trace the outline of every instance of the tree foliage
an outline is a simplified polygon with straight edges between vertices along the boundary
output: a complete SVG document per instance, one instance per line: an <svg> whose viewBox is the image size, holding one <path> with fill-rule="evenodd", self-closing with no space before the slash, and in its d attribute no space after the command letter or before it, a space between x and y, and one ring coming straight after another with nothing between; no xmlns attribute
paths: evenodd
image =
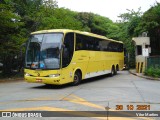
<svg viewBox="0 0 160 120"><path fill-rule="evenodd" d="M143 32L149 31L155 28L160 26L160 3L156 2L158 3L155 3L155 5L151 7L148 11L145 12L141 18L141 20L136 28L136 32L142 33Z"/></svg>
<svg viewBox="0 0 160 120"><path fill-rule="evenodd" d="M41 19L40 23L41 22L39 26L38 25L38 30L47 29L63 29L61 28L66 29L82 29L82 23L76 19L76 14L77 16L76 12L71 11L67 9L61 8L57 8L54 10L49 11L48 10L47 15L45 11L41 11L43 12L42 15Z"/></svg>
<svg viewBox="0 0 160 120"><path fill-rule="evenodd" d="M5 73L10 73L11 71L12 63L16 54L18 51L18 49L23 42L23 38L24 39L19 33L20 33L20 28L23 24L23 22L20 22L21 18L21 17L13 12L14 10L14 8L10 5L5 3L5 2L2 4L0 4L0 28L1 26L0 35L0 59L4 66L2 67L4 68L3 71Z"/></svg>
<svg viewBox="0 0 160 120"><path fill-rule="evenodd" d="M138 11L131 10L127 9L127 13L124 13L119 16L119 18L122 20L118 21L117 25L118 24L121 30L119 34L121 35L119 35L120 41L121 39L124 43L126 49L130 55L129 58L130 56L129 60L126 60L130 63L128 63L130 67L134 67L135 65L135 57L134 46L132 42L132 37L137 36L138 33L136 31L137 26L138 26L141 19L142 14L141 9L140 7L138 10Z"/></svg>

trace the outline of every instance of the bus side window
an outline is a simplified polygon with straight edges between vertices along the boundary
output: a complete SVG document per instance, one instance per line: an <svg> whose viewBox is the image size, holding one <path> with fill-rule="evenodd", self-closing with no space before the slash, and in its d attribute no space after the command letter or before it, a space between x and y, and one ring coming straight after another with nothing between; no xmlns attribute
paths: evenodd
<svg viewBox="0 0 160 120"><path fill-rule="evenodd" d="M74 33L67 33L64 40L64 44L62 58L62 66L63 68L68 66L70 63L71 62L74 50Z"/></svg>

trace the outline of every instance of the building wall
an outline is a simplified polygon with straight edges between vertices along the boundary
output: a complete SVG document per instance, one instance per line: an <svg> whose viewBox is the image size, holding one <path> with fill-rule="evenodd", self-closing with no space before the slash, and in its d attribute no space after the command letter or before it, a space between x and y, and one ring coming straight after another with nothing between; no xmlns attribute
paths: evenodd
<svg viewBox="0 0 160 120"><path fill-rule="evenodd" d="M135 43L136 51L135 49L136 61L136 68L137 72L142 72L144 71L147 64L147 58L149 55L150 52L151 54L150 42L150 38L148 37L137 37L132 39Z"/></svg>

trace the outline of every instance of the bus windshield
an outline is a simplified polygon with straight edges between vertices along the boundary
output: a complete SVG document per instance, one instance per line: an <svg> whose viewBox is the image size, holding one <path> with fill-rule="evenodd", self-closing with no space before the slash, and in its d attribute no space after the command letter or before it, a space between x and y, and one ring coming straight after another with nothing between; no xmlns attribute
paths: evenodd
<svg viewBox="0 0 160 120"><path fill-rule="evenodd" d="M26 51L25 67L27 68L36 69L59 69L60 67L60 52L63 36L63 34L61 33L48 33L46 34L39 34L31 35L29 40L28 43Z"/></svg>

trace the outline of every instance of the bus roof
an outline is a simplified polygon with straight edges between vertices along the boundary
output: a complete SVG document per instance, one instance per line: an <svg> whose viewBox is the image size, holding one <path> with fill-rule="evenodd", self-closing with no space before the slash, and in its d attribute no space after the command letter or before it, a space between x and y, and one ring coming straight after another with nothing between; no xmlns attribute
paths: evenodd
<svg viewBox="0 0 160 120"><path fill-rule="evenodd" d="M46 33L59 32L65 33L72 32L78 33L81 34L88 36L90 36L103 39L106 40L108 40L116 42L123 43L122 41L118 41L111 39L108 38L104 36L92 33L88 32L81 31L77 30L65 29L52 29L48 30L44 30L33 32L30 34L35 34Z"/></svg>

